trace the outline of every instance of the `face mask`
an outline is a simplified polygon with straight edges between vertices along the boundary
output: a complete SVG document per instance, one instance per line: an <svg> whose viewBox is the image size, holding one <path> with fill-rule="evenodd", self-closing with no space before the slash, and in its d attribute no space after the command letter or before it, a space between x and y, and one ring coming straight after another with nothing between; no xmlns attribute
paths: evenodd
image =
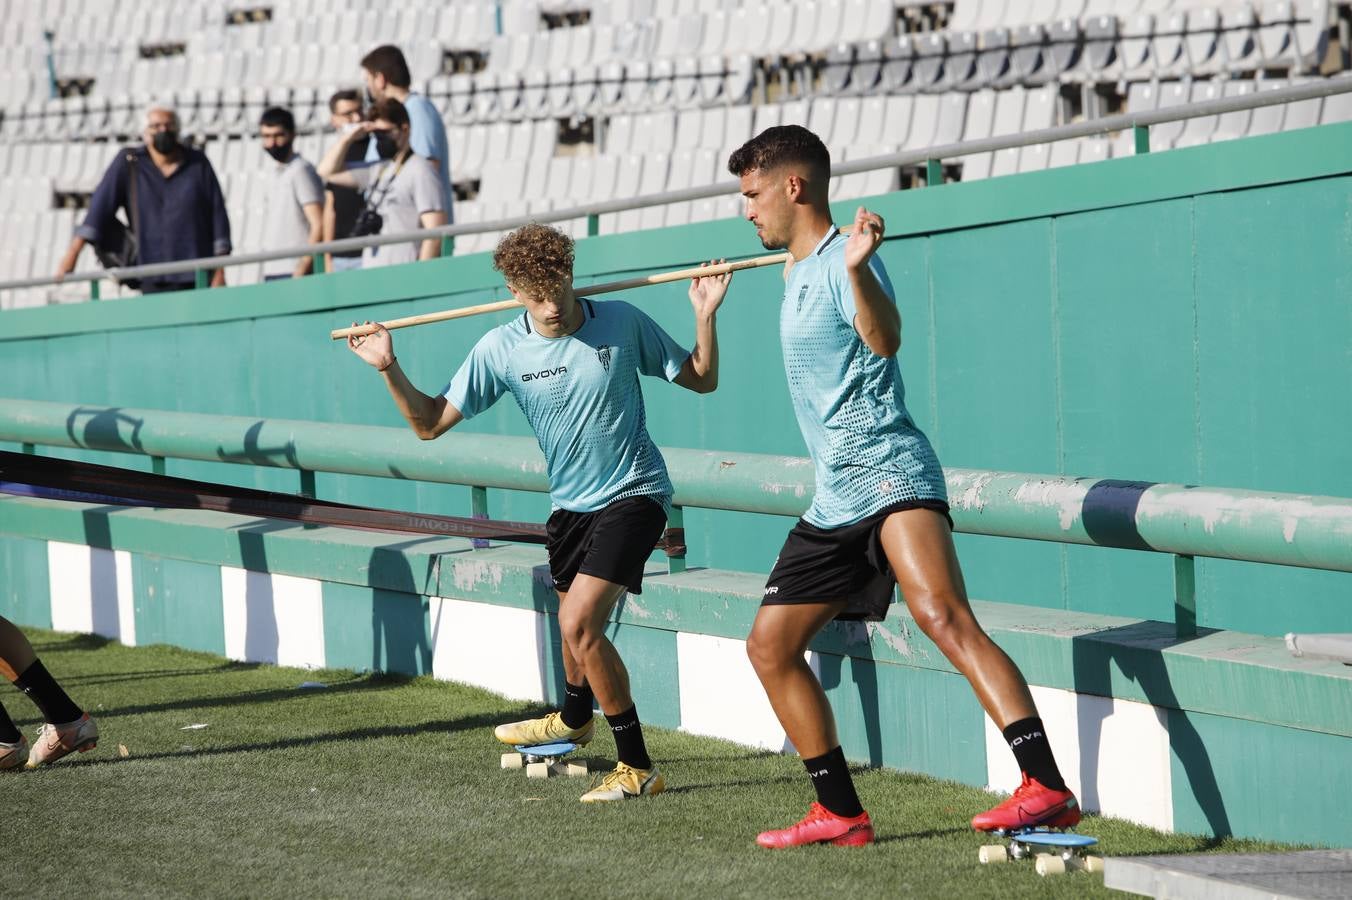
<svg viewBox="0 0 1352 900"><path fill-rule="evenodd" d="M393 159L397 154L399 149L397 140L388 132L376 132L376 145L378 156L382 159Z"/></svg>
<svg viewBox="0 0 1352 900"><path fill-rule="evenodd" d="M264 147L265 152L278 162L285 162L291 155L293 142L287 142L283 144L276 144Z"/></svg>
<svg viewBox="0 0 1352 900"><path fill-rule="evenodd" d="M179 145L177 132L169 131L160 131L154 133L152 139L152 145L157 152L167 155L172 153L177 149Z"/></svg>

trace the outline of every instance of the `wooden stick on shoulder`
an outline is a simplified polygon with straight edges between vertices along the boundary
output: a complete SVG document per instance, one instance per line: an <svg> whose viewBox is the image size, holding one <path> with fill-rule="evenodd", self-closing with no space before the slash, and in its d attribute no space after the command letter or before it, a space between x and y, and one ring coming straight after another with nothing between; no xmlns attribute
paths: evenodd
<svg viewBox="0 0 1352 900"><path fill-rule="evenodd" d="M699 276L715 276L743 270L785 263L789 258L787 251L717 265L693 267L646 276L593 285L573 286L578 296L589 296L690 279ZM379 324L390 330L473 316L521 307L517 300L511 299L394 319ZM331 331L331 339L338 340L353 336L369 335L376 331L376 325L358 325ZM840 233L849 233L842 228Z"/></svg>

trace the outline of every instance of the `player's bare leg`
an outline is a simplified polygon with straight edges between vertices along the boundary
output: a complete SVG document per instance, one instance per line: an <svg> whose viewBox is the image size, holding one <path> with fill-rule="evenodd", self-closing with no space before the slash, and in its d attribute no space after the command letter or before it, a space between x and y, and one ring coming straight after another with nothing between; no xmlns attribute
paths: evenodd
<svg viewBox="0 0 1352 900"><path fill-rule="evenodd" d="M628 673L617 651L605 634L605 626L616 603L625 590L624 586L585 574L577 574L566 595L561 595L559 625L564 644L604 713L615 738L618 760L617 767L596 787L581 798L584 802L606 801L659 793L664 789L664 781L651 761L631 693Z"/></svg>
<svg viewBox="0 0 1352 900"><path fill-rule="evenodd" d="M1010 744L1025 778L1011 800L973 818L973 826L982 830L1038 825L1071 827L1081 819L1078 804L1062 779L1026 682L1016 665L984 632L971 610L947 519L929 509L913 509L891 514L884 523L881 532L882 545L913 619L972 686L981 704Z"/></svg>
<svg viewBox="0 0 1352 900"><path fill-rule="evenodd" d="M762 605L758 613L747 643L747 653L782 726L803 760L819 797L803 820L787 828L761 832L756 841L766 848L781 848L813 843L859 846L874 842L873 824L859 802L837 735L833 714L821 684L804 658L809 641L845 608L845 601L835 603Z"/></svg>

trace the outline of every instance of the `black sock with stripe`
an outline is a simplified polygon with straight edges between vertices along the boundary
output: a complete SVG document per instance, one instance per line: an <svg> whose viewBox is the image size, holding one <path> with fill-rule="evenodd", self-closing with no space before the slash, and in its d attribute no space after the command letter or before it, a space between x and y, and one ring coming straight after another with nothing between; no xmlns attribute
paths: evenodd
<svg viewBox="0 0 1352 900"><path fill-rule="evenodd" d="M40 660L35 660L18 678L14 683L17 688L28 696L40 709L46 722L52 724L66 724L80 719L83 714L81 708L74 703L50 674Z"/></svg>
<svg viewBox="0 0 1352 900"><path fill-rule="evenodd" d="M1010 724L1002 732L1012 751L1021 770L1048 788L1054 790L1067 790L1066 786L1055 760L1044 730L1042 720L1038 717L1030 717Z"/></svg>
<svg viewBox="0 0 1352 900"><path fill-rule="evenodd" d="M615 738L618 760L631 767L646 770L653 766L647 751L640 722L634 705L627 710L614 716L609 715L605 716Z"/></svg>
<svg viewBox="0 0 1352 900"><path fill-rule="evenodd" d="M803 762L817 794L817 802L835 815L851 819L864 812L855 790L850 772L841 747L837 747L825 754L812 758L804 758Z"/></svg>
<svg viewBox="0 0 1352 900"><path fill-rule="evenodd" d="M561 718L564 724L572 729L577 729L586 725L593 717L594 696L591 688L585 681L580 686L565 682L564 691L564 701L561 711Z"/></svg>

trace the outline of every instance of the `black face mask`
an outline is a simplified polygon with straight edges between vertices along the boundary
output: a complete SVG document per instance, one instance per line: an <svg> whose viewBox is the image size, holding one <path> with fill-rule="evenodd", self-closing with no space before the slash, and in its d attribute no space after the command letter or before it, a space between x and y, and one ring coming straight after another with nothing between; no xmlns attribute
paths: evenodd
<svg viewBox="0 0 1352 900"><path fill-rule="evenodd" d="M290 158L292 152L293 142L287 142L283 144L274 144L269 146L265 146L264 149L272 158L280 163L285 162Z"/></svg>
<svg viewBox="0 0 1352 900"><path fill-rule="evenodd" d="M377 153L381 159L393 159L397 154L399 149L397 141L390 132L377 132L375 137Z"/></svg>
<svg viewBox="0 0 1352 900"><path fill-rule="evenodd" d="M178 133L173 131L158 131L153 134L152 141L152 145L157 152L167 155L172 154L179 146L179 140Z"/></svg>

